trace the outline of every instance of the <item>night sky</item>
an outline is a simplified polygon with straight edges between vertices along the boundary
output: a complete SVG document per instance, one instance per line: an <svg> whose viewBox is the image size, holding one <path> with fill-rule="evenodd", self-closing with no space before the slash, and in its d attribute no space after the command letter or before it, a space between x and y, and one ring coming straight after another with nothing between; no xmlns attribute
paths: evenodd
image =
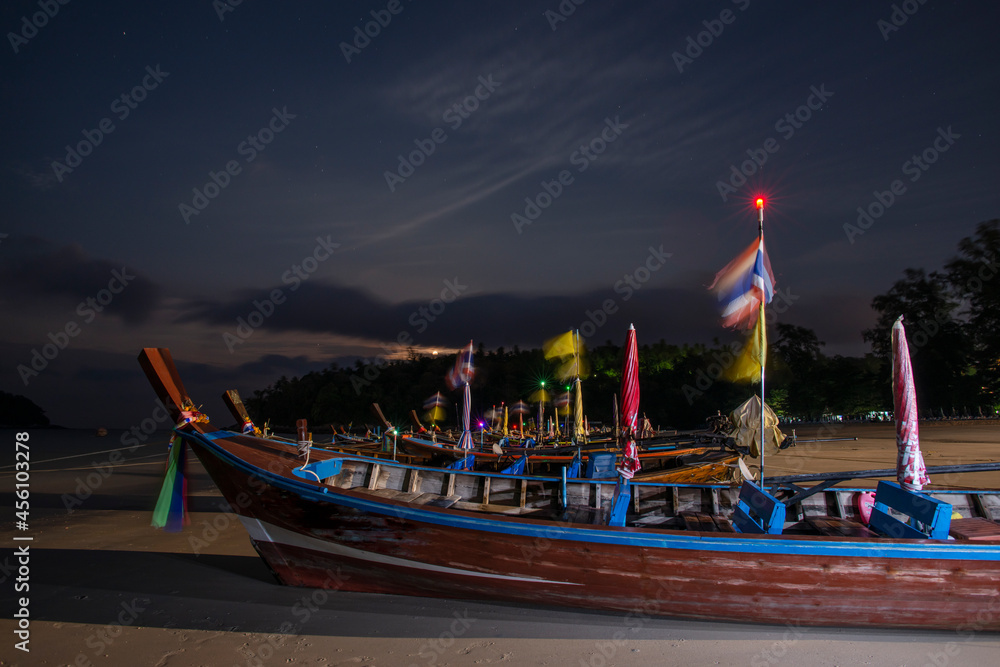
<svg viewBox="0 0 1000 667"><path fill-rule="evenodd" d="M0 252L0 389L32 398L60 425L128 427L153 413L153 396L135 359L142 346L169 346L195 399L225 422L218 396L229 387L248 395L282 376L416 349L449 352L472 339L485 345L535 347L560 332L581 326L590 343L620 342L633 321L641 343L730 341L739 337L720 328L710 278L756 237L755 195L766 196L765 235L777 282L776 320L813 328L829 354L863 355L862 330L875 322L870 299L890 287L907 267L940 268L980 221L1000 216L997 45L1000 6L983 2L844 2L840 3L527 1L434 3L428 1L100 3L16 0L0 10L4 34Z"/></svg>

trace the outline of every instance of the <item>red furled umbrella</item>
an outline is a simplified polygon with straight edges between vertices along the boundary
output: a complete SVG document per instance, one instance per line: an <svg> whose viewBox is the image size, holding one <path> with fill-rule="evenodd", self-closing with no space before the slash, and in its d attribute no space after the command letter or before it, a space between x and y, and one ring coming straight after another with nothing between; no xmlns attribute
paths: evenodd
<svg viewBox="0 0 1000 667"><path fill-rule="evenodd" d="M623 452L622 462L617 470L624 479L631 479L640 468L637 447L635 441L637 433L637 423L639 408L638 353L636 334L634 326L630 325L627 335L623 365L621 391L621 437L620 442Z"/></svg>
<svg viewBox="0 0 1000 667"><path fill-rule="evenodd" d="M894 411L898 452L897 463L897 477L900 484L904 489L920 491L929 481L919 444L918 415L911 363L905 332L902 322L903 315L896 320L892 329Z"/></svg>

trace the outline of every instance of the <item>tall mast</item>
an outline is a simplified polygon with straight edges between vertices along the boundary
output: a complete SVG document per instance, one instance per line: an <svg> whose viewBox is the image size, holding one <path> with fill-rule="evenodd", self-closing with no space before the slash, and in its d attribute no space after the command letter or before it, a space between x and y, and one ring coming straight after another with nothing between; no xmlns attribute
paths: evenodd
<svg viewBox="0 0 1000 667"><path fill-rule="evenodd" d="M763 488L764 474L765 434L765 384L764 351L763 344L760 347L760 358L761 362L760 375L761 422L760 435L760 477L761 485ZM756 205L758 213L758 220L759 242L763 245L763 226L764 198L758 197L756 201ZM765 300L762 296L759 315L760 319L761 336L764 337L764 327L766 327L766 320L764 317L764 306Z"/></svg>

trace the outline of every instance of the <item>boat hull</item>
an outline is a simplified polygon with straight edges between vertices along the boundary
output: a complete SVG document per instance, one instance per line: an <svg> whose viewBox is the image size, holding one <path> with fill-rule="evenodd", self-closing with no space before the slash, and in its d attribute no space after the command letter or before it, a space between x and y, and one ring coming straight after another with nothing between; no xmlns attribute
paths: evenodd
<svg viewBox="0 0 1000 667"><path fill-rule="evenodd" d="M257 550L284 584L356 591L584 607L644 614L724 621L840 626L846 625L1000 631L1000 565L997 544L958 544L944 541L747 535L600 526L428 507L378 497L361 489L346 489L290 478L291 456L269 456L249 438L235 437L237 447L223 446L227 439L184 433L188 441L248 531Z"/></svg>

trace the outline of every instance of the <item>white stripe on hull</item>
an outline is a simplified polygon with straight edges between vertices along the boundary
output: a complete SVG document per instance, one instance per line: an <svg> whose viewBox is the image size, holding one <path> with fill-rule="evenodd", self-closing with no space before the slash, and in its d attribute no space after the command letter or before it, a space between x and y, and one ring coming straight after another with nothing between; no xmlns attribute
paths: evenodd
<svg viewBox="0 0 1000 667"><path fill-rule="evenodd" d="M494 574L425 563L367 551L304 535L254 518L240 516L240 520L252 539L258 542L269 542L279 547L285 545L381 564L427 571L466 576L505 580L567 585L582 585L575 582L554 581L535 577Z"/></svg>

